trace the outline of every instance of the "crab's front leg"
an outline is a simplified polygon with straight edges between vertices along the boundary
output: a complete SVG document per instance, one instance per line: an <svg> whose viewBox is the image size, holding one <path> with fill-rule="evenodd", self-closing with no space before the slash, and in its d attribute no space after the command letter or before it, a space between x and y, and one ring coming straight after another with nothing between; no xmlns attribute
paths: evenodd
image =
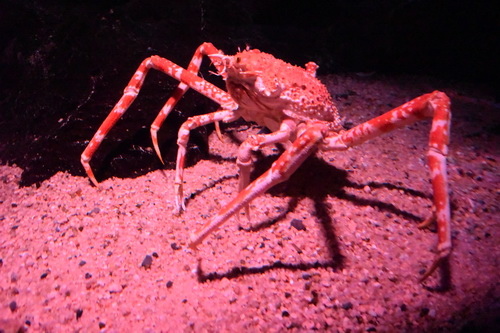
<svg viewBox="0 0 500 333"><path fill-rule="evenodd" d="M265 146L276 143L284 143L289 142L291 134L295 129L296 125L294 121L290 119L285 119L282 123L278 131L267 134L250 135L239 147L237 160L236 162L239 168L239 191L242 191L250 183L250 175L253 165L252 152L260 149ZM249 219L249 209L247 204L245 207L245 213Z"/></svg>
<svg viewBox="0 0 500 333"><path fill-rule="evenodd" d="M217 215L199 231L192 234L190 238L191 242L189 246L195 248L211 233L223 224L232 216L258 196L262 194L273 186L284 181L289 178L305 159L313 153L319 141L323 139L324 124L317 123L306 129L285 151L272 165L270 169L263 174L241 191L239 193L236 198L219 211Z"/></svg>
<svg viewBox="0 0 500 333"><path fill-rule="evenodd" d="M174 213L178 214L185 210L185 201L183 195L183 177L186 152L190 134L190 131L198 127L219 121L228 122L233 121L239 118L239 115L235 112L231 110L220 110L209 114L201 115L188 118L181 126L178 133L178 141L177 139L178 149L176 167L176 171L174 183L175 201Z"/></svg>
<svg viewBox="0 0 500 333"><path fill-rule="evenodd" d="M322 147L327 150L343 150L362 143L382 134L426 118L432 118L432 126L429 139L429 145L428 158L433 190L433 207L431 217L420 226L424 226L436 220L438 228L438 252L436 258L431 266L421 279L423 281L432 274L443 260L448 257L451 252L451 230L446 160L450 131L451 120L450 101L447 95L438 91L433 92L416 98L395 109L355 127L336 136L326 139L326 144Z"/></svg>
<svg viewBox="0 0 500 333"><path fill-rule="evenodd" d="M162 108L152 124L150 130L152 140L155 151L160 159L162 163L164 163L161 154L158 142L158 132L167 117L179 101L189 88L189 85L181 81L174 91L172 95L167 101ZM220 59L223 53L216 48L212 43L202 43L196 50L187 68L188 71L196 75L199 71L204 56L208 56L219 73L224 69ZM216 124L217 135L220 137L220 128L217 121Z"/></svg>
<svg viewBox="0 0 500 333"><path fill-rule="evenodd" d="M156 69L178 80L181 84L176 90L173 97L167 103L164 108L168 113L182 95L188 88L192 88L223 106L226 109L235 109L236 105L230 95L226 92L201 78L194 73L197 69L197 63L199 56L205 54L210 57L209 52L217 52L212 61L218 70L222 70L222 63L219 57L221 53L212 44L204 43L201 48L200 55L195 56L189 71L164 58L157 56L153 56L145 59L140 65L124 90L124 93L118 102L113 108L94 135L81 155L81 162L86 172L93 184L97 186L98 183L90 166L91 159L106 136L116 123L127 110L136 98L150 69Z"/></svg>

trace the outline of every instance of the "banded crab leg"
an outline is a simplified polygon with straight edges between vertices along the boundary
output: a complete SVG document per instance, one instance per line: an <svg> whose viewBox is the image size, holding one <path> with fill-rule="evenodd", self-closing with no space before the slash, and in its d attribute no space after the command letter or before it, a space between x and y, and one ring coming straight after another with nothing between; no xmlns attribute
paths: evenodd
<svg viewBox="0 0 500 333"><path fill-rule="evenodd" d="M174 183L175 203L174 213L178 214L185 210L185 201L183 197L183 178L185 162L185 157L190 134L190 131L198 127L212 123L216 123L220 121L227 122L233 121L239 118L238 114L231 110L220 110L209 114L201 115L188 118L181 126L178 133L178 141L177 139L178 149L176 167L176 171Z"/></svg>
<svg viewBox="0 0 500 333"><path fill-rule="evenodd" d="M161 154L158 143L157 134L165 120L172 110L189 88L189 86L181 81L174 91L171 97L170 97L162 108L152 124L150 130L152 140L155 151L160 159L162 163L164 163ZM220 60L223 53L214 47L214 45L210 43L202 43L196 50L186 70L196 75L199 71L204 56L208 56L217 70L219 72L223 71L223 66ZM216 124L217 135L221 138L220 128L217 121Z"/></svg>
<svg viewBox="0 0 500 333"><path fill-rule="evenodd" d="M428 163L430 170L434 197L431 217L418 226L423 228L436 220L438 228L438 252L433 263L421 279L422 281L429 277L437 268L442 261L451 254L451 232L446 157L448 153L448 148L451 120L450 101L447 95L439 91L435 91L416 98L384 114L333 137L327 138L326 142L322 148L326 150L344 150L350 147L358 145L372 138L393 130L426 118L432 118L432 126L429 138Z"/></svg>
<svg viewBox="0 0 500 333"><path fill-rule="evenodd" d="M123 95L96 132L84 151L81 156L81 162L86 172L93 184L97 186L98 183L90 166L90 161L98 148L110 130L130 106L137 96L142 86L148 71L152 68L161 71L202 94L218 103L226 110L234 110L237 106L229 94L221 89L206 81L192 72L177 65L167 59L156 56L152 56L143 61L124 90ZM214 57L213 61L218 69L222 69L221 57ZM176 90L179 98L183 93L183 89L188 89L183 86ZM177 101L175 98L171 100L172 106L167 102L167 109L173 107ZM207 42L207 51L212 49Z"/></svg>
<svg viewBox="0 0 500 333"><path fill-rule="evenodd" d="M275 185L288 179L302 163L305 159L313 153L316 149L318 142L324 139L323 132L326 126L322 123L313 123L307 128L299 136L272 165L271 168L251 183L236 196L232 201L219 211L217 215L198 232L191 234L189 247L196 248L207 236L218 228L242 208L247 205L254 199Z"/></svg>
<svg viewBox="0 0 500 333"><path fill-rule="evenodd" d="M246 188L250 181L250 174L253 167L252 152L257 150L265 146L276 143L290 143L290 138L291 134L295 129L296 125L293 120L285 119L280 126L279 130L268 134L263 134L251 135L240 145L236 162L239 168L239 193ZM245 207L245 212L248 219L250 218L248 204Z"/></svg>

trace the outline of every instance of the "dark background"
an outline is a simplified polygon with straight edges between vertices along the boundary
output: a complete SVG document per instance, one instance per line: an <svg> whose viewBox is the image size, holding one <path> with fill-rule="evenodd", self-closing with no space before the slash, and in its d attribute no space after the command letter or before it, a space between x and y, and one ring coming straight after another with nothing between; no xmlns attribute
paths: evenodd
<svg viewBox="0 0 500 333"><path fill-rule="evenodd" d="M36 184L62 169L78 176L84 174L80 162L81 153L101 122L120 97L125 86L139 64L146 57L157 53L185 67L198 44L208 40L230 55L247 45L265 51L294 64L301 65L312 60L320 65L319 74L350 72L366 72L427 75L448 80L487 86L498 93L499 26L499 12L494 6L494 1L409 0L311 1L283 1L199 0L169 1L151 0L79 1L65 2L61 1L7 0L0 3L0 162L19 165L23 170L22 185ZM110 176L131 177L162 166L150 148L149 126L177 82L162 74L150 72L142 93L99 150L93 162L99 180ZM172 167L176 149L176 129L187 116L213 111L217 106L197 93L189 92L169 118L160 134L161 147L167 161L167 167ZM192 138L190 163L206 154L206 136L211 127L197 131ZM220 84L214 76L210 76L204 67L204 76Z"/></svg>

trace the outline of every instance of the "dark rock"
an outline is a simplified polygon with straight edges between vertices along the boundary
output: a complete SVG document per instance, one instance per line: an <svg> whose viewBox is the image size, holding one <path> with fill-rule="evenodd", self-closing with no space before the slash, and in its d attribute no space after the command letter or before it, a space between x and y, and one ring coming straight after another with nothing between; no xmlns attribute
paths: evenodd
<svg viewBox="0 0 500 333"><path fill-rule="evenodd" d="M12 312L15 312L16 311L18 307L16 302L14 301L13 301L9 303L9 307Z"/></svg>
<svg viewBox="0 0 500 333"><path fill-rule="evenodd" d="M319 295L317 291L314 290L311 292L312 296L309 303L314 305L318 305L317 304L319 300Z"/></svg>
<svg viewBox="0 0 500 333"><path fill-rule="evenodd" d="M421 309L420 312L420 317L423 317L428 315L430 310L428 310L430 309L425 307Z"/></svg>
<svg viewBox="0 0 500 333"><path fill-rule="evenodd" d="M353 308L353 304L350 302L346 302L341 305L341 306L344 310L348 310Z"/></svg>
<svg viewBox="0 0 500 333"><path fill-rule="evenodd" d="M141 264L141 267L144 267L145 269L149 269L151 268L153 259L152 256L148 255L146 255Z"/></svg>
<svg viewBox="0 0 500 333"><path fill-rule="evenodd" d="M302 221L303 220L296 219L292 219L290 223L291 226L298 230L302 231L306 230L306 228Z"/></svg>

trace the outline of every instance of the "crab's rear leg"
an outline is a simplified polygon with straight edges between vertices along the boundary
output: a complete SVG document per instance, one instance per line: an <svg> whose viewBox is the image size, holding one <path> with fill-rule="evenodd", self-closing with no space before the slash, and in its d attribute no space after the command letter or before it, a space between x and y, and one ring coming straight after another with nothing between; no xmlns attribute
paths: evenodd
<svg viewBox="0 0 500 333"><path fill-rule="evenodd" d="M156 152L162 163L164 163L159 147L157 135L159 130L167 117L179 101L189 88L189 86L185 83L181 82L176 88L171 96L162 108L152 124L150 129L153 145ZM204 56L208 56L219 73L223 70L223 66L220 60L223 53L216 48L210 43L202 43L196 50L186 70L196 75L199 71ZM216 128L217 134L221 139L220 127L216 121ZM214 55L217 57L210 57Z"/></svg>
<svg viewBox="0 0 500 333"><path fill-rule="evenodd" d="M226 109L235 109L236 105L228 93L199 77L193 73L183 68L164 58L157 56L153 56L146 59L142 62L125 89L123 95L96 132L81 156L81 162L87 174L96 187L98 183L90 166L90 161L98 148L110 130L131 105L137 96L142 86L148 71L152 68L161 71L218 103Z"/></svg>
<svg viewBox="0 0 500 333"><path fill-rule="evenodd" d="M190 117L182 124L179 130L177 143L178 145L178 149L176 165L176 171L174 183L175 199L175 205L174 212L178 214L185 210L185 204L183 196L183 178L186 152L190 134L190 131L198 127L212 123L221 121L226 122L237 120L239 116L237 113L231 110L221 110L208 114Z"/></svg>
<svg viewBox="0 0 500 333"><path fill-rule="evenodd" d="M211 233L218 228L232 216L258 196L262 194L273 186L288 179L304 160L314 152L318 142L323 139L324 124L314 124L303 132L285 151L272 165L271 168L251 183L236 196L232 201L219 211L217 215L199 231L192 234L190 238L191 242L189 246L195 248Z"/></svg>
<svg viewBox="0 0 500 333"><path fill-rule="evenodd" d="M429 139L428 161L431 174L434 202L431 217L421 225L426 225L435 220L438 227L438 252L436 258L431 266L421 279L422 281L432 274L442 261L450 255L451 249L450 215L446 161L450 131L451 120L450 101L446 94L438 91L433 92L414 99L378 117L344 132L337 136L326 139L326 143L323 148L327 150L342 150L362 143L374 137L425 118L432 118L432 126Z"/></svg>

